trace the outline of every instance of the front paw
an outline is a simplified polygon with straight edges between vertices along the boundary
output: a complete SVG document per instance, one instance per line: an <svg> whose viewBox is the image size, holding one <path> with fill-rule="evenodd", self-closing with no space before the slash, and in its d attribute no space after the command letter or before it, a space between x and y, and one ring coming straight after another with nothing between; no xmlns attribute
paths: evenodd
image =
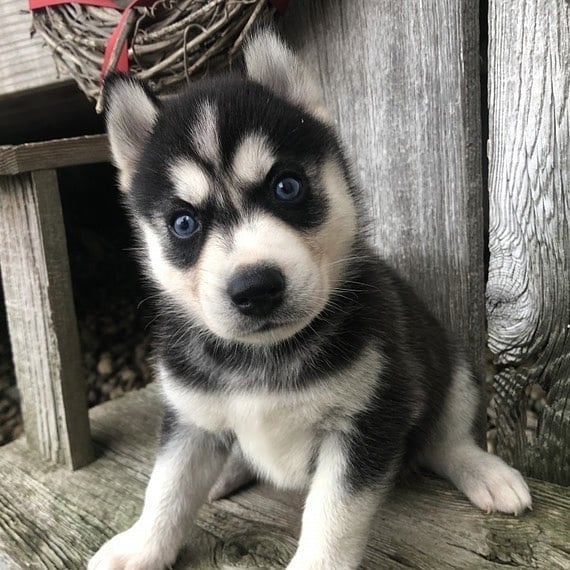
<svg viewBox="0 0 570 570"><path fill-rule="evenodd" d="M163 570L173 564L177 553L161 547L157 540L140 531L135 525L128 530L115 536L101 547L88 563L88 570Z"/></svg>
<svg viewBox="0 0 570 570"><path fill-rule="evenodd" d="M518 515L528 509L532 509L532 501L529 488L521 474L515 469L509 466L501 458L488 454L484 454L481 459L463 478L463 489L468 498L479 508L488 513L495 511Z"/></svg>

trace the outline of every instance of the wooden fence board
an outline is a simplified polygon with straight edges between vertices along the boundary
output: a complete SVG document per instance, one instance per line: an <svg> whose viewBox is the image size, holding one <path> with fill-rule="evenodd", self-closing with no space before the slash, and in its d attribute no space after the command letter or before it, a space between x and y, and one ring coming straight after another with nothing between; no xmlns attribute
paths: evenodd
<svg viewBox="0 0 570 570"><path fill-rule="evenodd" d="M307 62L319 74L327 102L356 166L356 173L368 196L374 241L379 250L423 295L438 316L466 343L475 362L480 363L484 342L483 202L481 180L480 98L478 56L478 6L476 2L451 0L428 0L424 2L394 2L390 0L363 0L356 2L340 2L333 0L317 0L310 2L292 2L285 23L286 36L299 46Z"/></svg>
<svg viewBox="0 0 570 570"><path fill-rule="evenodd" d="M78 468L92 460L92 452L87 413L86 388L82 366L70 277L63 221L55 171L39 171L17 176L0 176L0 266L14 362L18 386L22 394L22 411L27 442L47 460Z"/></svg>
<svg viewBox="0 0 570 570"><path fill-rule="evenodd" d="M499 368L495 377L498 433L497 451L528 474L563 484L570 484L570 235L568 218L570 211L570 4L556 0L491 0L489 4L489 60L490 262L487 298L489 345ZM539 418L537 441L528 443L525 434L527 393L536 382L548 392L547 403Z"/></svg>

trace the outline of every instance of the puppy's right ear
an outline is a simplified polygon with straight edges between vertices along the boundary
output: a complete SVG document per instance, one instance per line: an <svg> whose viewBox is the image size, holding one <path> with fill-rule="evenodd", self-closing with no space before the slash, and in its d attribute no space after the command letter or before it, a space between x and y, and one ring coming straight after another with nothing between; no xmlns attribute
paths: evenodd
<svg viewBox="0 0 570 570"><path fill-rule="evenodd" d="M145 143L149 138L158 117L158 105L157 101L145 84L130 76L122 74L110 74L105 81L106 121L110 144L114 163L120 171L120 186L123 191L128 191L133 174Z"/></svg>

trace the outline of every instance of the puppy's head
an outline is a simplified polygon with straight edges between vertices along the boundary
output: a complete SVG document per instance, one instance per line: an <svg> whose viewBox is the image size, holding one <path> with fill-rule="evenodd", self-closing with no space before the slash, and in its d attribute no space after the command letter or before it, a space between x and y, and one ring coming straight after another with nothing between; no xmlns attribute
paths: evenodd
<svg viewBox="0 0 570 570"><path fill-rule="evenodd" d="M288 338L307 326L323 310L338 283L356 234L356 210L344 161L317 86L298 59L272 32L264 31L249 42L245 51L247 77L230 76L197 83L175 99L160 105L140 82L126 76L115 77L108 87L107 123L112 150L135 228L146 247L149 272L156 284L188 315L189 323L203 327L221 338L251 344L270 344Z"/></svg>

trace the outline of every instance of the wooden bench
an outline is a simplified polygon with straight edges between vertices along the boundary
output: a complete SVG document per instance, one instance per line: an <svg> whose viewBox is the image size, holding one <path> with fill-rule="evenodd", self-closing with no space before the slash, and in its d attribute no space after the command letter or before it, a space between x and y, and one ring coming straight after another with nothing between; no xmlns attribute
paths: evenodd
<svg viewBox="0 0 570 570"><path fill-rule="evenodd" d="M146 484L153 464L159 408L156 387L152 386L95 408L91 411L91 424L96 460L88 466L74 472L50 466L27 448L23 439L5 446L0 452L0 566L3 570L38 569L82 569L87 560L105 540L130 526L140 513ZM570 504L570 489L534 480L530 482L535 502L534 511L520 518L480 513L447 483L434 479L410 480L378 514L363 568L368 570L414 568L431 569L497 569L505 567L563 569L569 565L568 539ZM292 555L299 532L302 497L258 486L204 507L190 539L191 548L175 566L176 570L205 570L239 568L283 568Z"/></svg>
<svg viewBox="0 0 570 570"><path fill-rule="evenodd" d="M293 2L283 27L320 74L327 99L368 193L376 245L420 290L440 317L468 343L474 360L483 361L485 313L490 320L491 348L500 367L495 377L500 413L498 451L529 473L568 485L570 341L566 331L570 283L568 263L555 265L570 249L570 235L562 212L567 211L570 168L564 169L569 140L567 84L541 81L542 94L532 102L516 95L513 84L537 97L519 63L533 45L542 55L534 65L548 61L570 68L568 7L551 0L493 0L490 59L490 205L485 207L481 167L478 12L474 2L405 3L368 1L344 3L316 0L310 3ZM0 449L0 569L79 569L106 539L126 528L137 518L154 456L160 410L154 385L93 409L88 417L56 173L57 168L109 160L105 135L0 148L0 262L17 380L21 393L26 436ZM570 568L570 490L556 483L530 479L535 510L518 518L480 513L444 481L421 477L406 482L379 512L362 568L561 568ZM257 486L203 508L191 540L192 549L183 555L175 568L283 568L294 550L299 529L302 497ZM537 380L550 390L537 445L529 445L524 438L524 393ZM531 319L540 339L516 336L521 300L532 305ZM484 218L490 218L491 270L487 284L490 304L485 312ZM521 132L534 135L534 124L545 120L546 135L535 136L531 154L525 144L508 146ZM547 292L557 301L558 310L540 294L533 271L549 279ZM512 131L507 120L519 104L530 119ZM516 253L524 274L504 270L509 251ZM553 108L554 124L540 116L542 99ZM546 39L553 30L567 40L551 47ZM532 37L522 31L538 20L542 25ZM525 271L530 288L520 296ZM527 164L527 169L511 171L511 164ZM546 253L539 246L544 238L550 247ZM534 7L524 16L522 4ZM555 71L540 68L546 78Z"/></svg>

